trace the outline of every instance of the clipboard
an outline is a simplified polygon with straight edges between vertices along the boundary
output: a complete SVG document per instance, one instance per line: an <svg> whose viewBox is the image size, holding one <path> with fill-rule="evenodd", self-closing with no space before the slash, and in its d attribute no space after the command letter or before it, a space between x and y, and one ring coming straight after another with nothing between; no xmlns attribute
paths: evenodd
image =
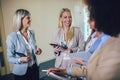
<svg viewBox="0 0 120 80"><path fill-rule="evenodd" d="M84 62L83 66L84 65L86 65L88 61L92 54L90 52L80 51L82 52L78 52L70 54L68 55L72 58L76 58L74 57L82 59Z"/></svg>

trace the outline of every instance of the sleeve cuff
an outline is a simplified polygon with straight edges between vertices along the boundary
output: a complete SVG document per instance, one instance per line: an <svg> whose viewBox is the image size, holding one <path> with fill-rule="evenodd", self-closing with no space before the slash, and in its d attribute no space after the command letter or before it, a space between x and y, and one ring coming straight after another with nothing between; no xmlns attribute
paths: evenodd
<svg viewBox="0 0 120 80"><path fill-rule="evenodd" d="M20 61L20 57L18 60L18 63L23 63Z"/></svg>
<svg viewBox="0 0 120 80"><path fill-rule="evenodd" d="M71 74L71 70L72 69L68 68L66 70L68 76L72 75Z"/></svg>

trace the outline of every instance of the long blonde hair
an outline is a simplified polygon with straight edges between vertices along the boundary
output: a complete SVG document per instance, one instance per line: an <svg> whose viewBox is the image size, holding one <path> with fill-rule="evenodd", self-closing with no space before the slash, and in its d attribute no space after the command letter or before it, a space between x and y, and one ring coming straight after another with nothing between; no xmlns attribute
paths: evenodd
<svg viewBox="0 0 120 80"><path fill-rule="evenodd" d="M74 28L72 27L71 26L67 34L66 39L65 39L68 44L70 42L74 35Z"/></svg>
<svg viewBox="0 0 120 80"><path fill-rule="evenodd" d="M60 28L60 31L59 31L59 37L61 35L61 31L63 27L63 26L60 20L60 18L61 18L64 12L69 12L70 14L71 15L71 12L70 9L66 8L62 8L61 11L60 10L59 21L58 21L58 28ZM73 37L74 35L74 28L71 26L71 24L70 24L70 28L66 36L66 38L65 39L67 43L69 43ZM72 16L71 16L72 17Z"/></svg>

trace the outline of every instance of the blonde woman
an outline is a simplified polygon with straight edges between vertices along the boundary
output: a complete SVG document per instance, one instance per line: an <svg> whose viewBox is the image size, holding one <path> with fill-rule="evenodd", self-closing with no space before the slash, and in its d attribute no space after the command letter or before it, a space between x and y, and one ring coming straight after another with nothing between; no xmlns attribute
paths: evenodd
<svg viewBox="0 0 120 80"><path fill-rule="evenodd" d="M75 68L70 68L65 70L61 70L61 68L59 72L56 72L56 74L69 75L77 77L83 77L81 76L87 77L87 80L120 80L120 48L120 16L120 1L108 0L86 0L88 4L94 12L95 14L95 25L98 25L94 27L98 28L96 29L103 31L104 33L112 36L109 40L105 42L105 43L96 53L92 55L87 65L86 66L82 66L79 68L73 67ZM60 69L54 68L50 68L47 73L49 74L49 72L53 71L57 71Z"/></svg>
<svg viewBox="0 0 120 80"><path fill-rule="evenodd" d="M81 34L80 29L79 27L73 27L71 26L72 22L72 20L71 11L67 8L62 8L62 9L59 16L59 22L57 30L56 29L53 41L54 44L58 44L59 46L56 45L54 46L53 47L55 54L56 58L55 67L58 68L64 69L71 66L70 58L66 55L68 54L72 54L70 53L76 52L79 50L77 49L82 50L84 49L84 45L83 38ZM62 46L66 48L64 48L60 47Z"/></svg>

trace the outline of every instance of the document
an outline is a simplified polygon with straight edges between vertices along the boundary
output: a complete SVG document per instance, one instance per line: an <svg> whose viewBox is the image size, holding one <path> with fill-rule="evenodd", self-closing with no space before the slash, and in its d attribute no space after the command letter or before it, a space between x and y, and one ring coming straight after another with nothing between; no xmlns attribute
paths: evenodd
<svg viewBox="0 0 120 80"><path fill-rule="evenodd" d="M54 72L50 72L49 75L50 77L61 80L71 80L69 78L61 76L58 75L53 73ZM42 72L47 72L49 70L42 70Z"/></svg>
<svg viewBox="0 0 120 80"><path fill-rule="evenodd" d="M69 80L71 79L61 76L57 75L52 72L50 72L49 75L54 78L56 79L63 80Z"/></svg>
<svg viewBox="0 0 120 80"><path fill-rule="evenodd" d="M84 62L83 66L84 65L86 65L88 61L92 54L90 52L80 51L81 52L72 53L68 55L72 58L76 58L74 57L82 59Z"/></svg>

